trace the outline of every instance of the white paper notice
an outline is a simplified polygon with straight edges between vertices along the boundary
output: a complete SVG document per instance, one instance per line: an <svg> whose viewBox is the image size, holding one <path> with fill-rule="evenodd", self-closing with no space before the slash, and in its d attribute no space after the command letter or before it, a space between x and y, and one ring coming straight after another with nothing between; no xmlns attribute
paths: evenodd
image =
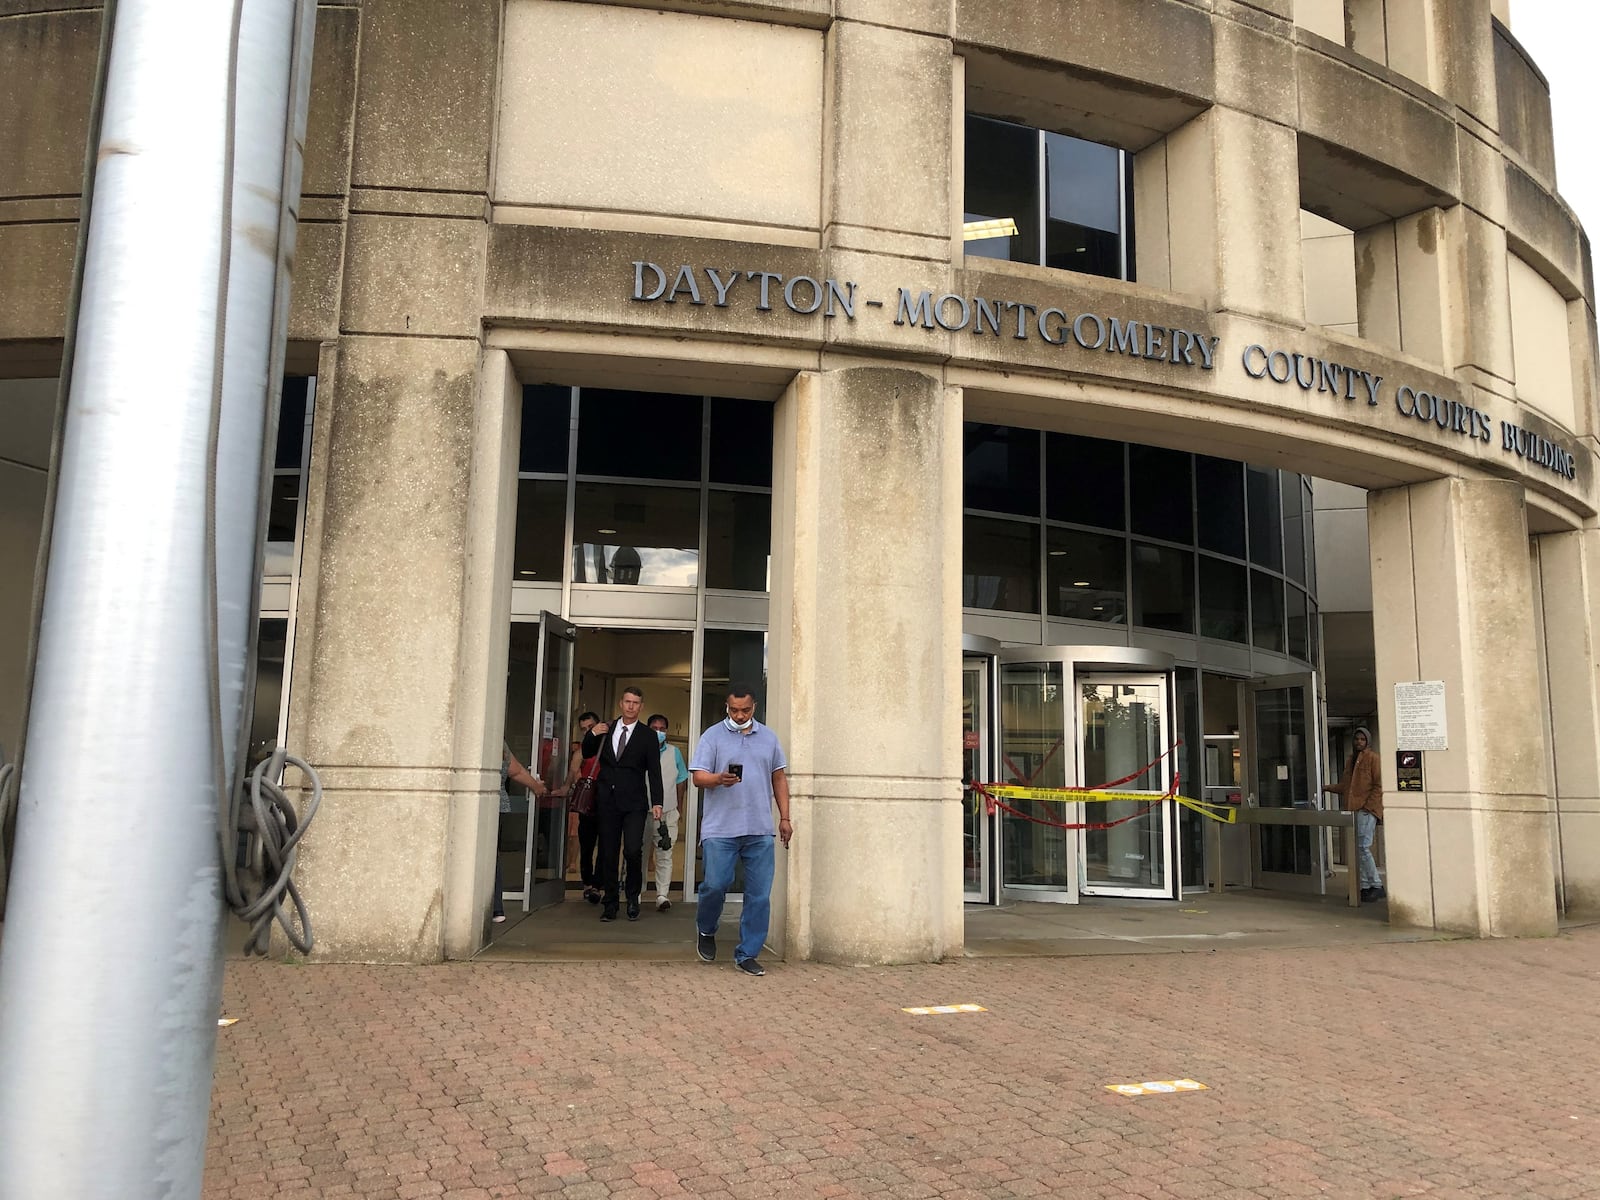
<svg viewBox="0 0 1600 1200"><path fill-rule="evenodd" d="M1442 751L1447 749L1447 724L1445 700L1445 684L1441 681L1420 681L1395 684L1396 750Z"/></svg>

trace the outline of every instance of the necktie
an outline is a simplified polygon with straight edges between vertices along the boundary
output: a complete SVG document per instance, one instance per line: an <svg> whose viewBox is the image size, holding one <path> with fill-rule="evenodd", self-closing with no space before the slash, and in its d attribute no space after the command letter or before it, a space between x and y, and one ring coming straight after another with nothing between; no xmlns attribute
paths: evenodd
<svg viewBox="0 0 1600 1200"><path fill-rule="evenodd" d="M630 729L628 725L622 725L620 731L616 755L620 759L628 740Z"/></svg>

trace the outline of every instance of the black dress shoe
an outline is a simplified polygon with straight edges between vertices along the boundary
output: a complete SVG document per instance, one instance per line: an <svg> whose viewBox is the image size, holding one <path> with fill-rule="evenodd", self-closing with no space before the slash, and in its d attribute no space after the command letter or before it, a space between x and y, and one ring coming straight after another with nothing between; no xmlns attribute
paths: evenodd
<svg viewBox="0 0 1600 1200"><path fill-rule="evenodd" d="M616 920L618 913L617 907L613 904L603 906L600 918L601 922L611 922Z"/></svg>
<svg viewBox="0 0 1600 1200"><path fill-rule="evenodd" d="M640 914L640 905L636 899L628 903L627 908L627 919L630 921L638 921Z"/></svg>

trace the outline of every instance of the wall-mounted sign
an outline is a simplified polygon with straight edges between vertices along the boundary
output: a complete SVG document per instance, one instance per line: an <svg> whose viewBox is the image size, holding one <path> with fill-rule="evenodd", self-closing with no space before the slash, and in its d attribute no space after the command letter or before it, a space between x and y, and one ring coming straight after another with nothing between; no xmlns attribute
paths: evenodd
<svg viewBox="0 0 1600 1200"><path fill-rule="evenodd" d="M1425 790L1423 774L1423 752L1418 750L1400 750L1396 752L1396 790L1404 792L1414 791L1420 792Z"/></svg>
<svg viewBox="0 0 1600 1200"><path fill-rule="evenodd" d="M1405 750L1442 751L1447 749L1447 726L1444 683L1440 681L1419 681L1395 684L1396 748Z"/></svg>
<svg viewBox="0 0 1600 1200"><path fill-rule="evenodd" d="M1222 339L1204 330L1186 329L1105 312L1082 312L1006 299L898 286L893 297L867 295L856 281L691 264L668 265L633 260L630 300L641 303L776 311L853 322L861 315L890 321L896 326L1021 341L1040 341L1059 348L1064 356L1105 353L1162 363L1177 369L1211 372L1223 361ZM1540 434L1501 419L1497 439L1491 418L1479 408L1407 383L1396 383L1357 367L1289 349L1252 344L1244 347L1237 361L1245 375L1353 406L1377 407L1387 394L1401 415L1471 443L1499 444L1500 450L1572 481L1576 476L1576 455Z"/></svg>

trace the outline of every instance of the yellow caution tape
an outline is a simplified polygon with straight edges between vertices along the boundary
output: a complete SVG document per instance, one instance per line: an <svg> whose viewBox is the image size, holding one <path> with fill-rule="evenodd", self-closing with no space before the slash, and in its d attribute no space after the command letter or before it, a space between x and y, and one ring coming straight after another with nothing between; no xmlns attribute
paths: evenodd
<svg viewBox="0 0 1600 1200"><path fill-rule="evenodd" d="M1186 796L1122 790L1039 788L1016 785L985 786L980 791L998 799L1025 799L1041 801L1069 803L1130 802L1152 804L1170 800L1219 823L1233 824L1237 822L1237 806L1201 801Z"/></svg>

